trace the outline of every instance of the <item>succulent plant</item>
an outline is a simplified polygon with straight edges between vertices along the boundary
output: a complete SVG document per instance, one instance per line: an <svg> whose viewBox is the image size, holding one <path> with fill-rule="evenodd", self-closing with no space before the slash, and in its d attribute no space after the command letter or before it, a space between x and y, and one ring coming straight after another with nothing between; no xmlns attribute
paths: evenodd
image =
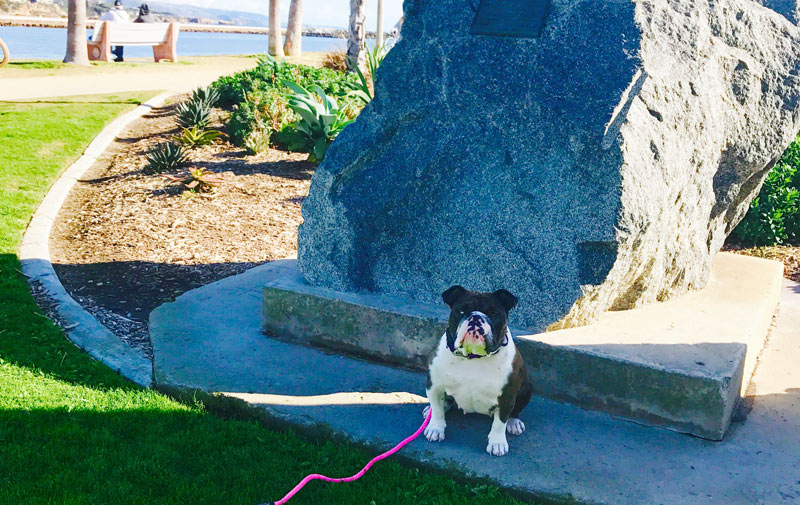
<svg viewBox="0 0 800 505"><path fill-rule="evenodd" d="M182 184L187 189L193 192L207 193L215 190L223 181L223 176L207 169L195 167L190 167L185 173L177 175L162 175L172 183Z"/></svg>
<svg viewBox="0 0 800 505"><path fill-rule="evenodd" d="M197 102L203 102L209 107L215 107L218 103L220 98L220 94L217 88L212 86L204 88L198 88L192 92L192 95L190 101Z"/></svg>
<svg viewBox="0 0 800 505"><path fill-rule="evenodd" d="M180 145L172 143L162 143L150 150L146 156L147 163L142 171L147 174L154 174L177 170L188 165L190 161L183 149Z"/></svg>
<svg viewBox="0 0 800 505"><path fill-rule="evenodd" d="M189 100L179 104L176 108L176 122L178 126L185 129L195 127L202 129L206 128L210 122L212 107L202 100Z"/></svg>
<svg viewBox="0 0 800 505"><path fill-rule="evenodd" d="M179 136L174 137L174 140L181 145L188 148L193 148L208 145L213 143L224 134L217 130L205 130L196 126L189 128L185 128Z"/></svg>
<svg viewBox="0 0 800 505"><path fill-rule="evenodd" d="M270 139L272 131L268 128L261 127L253 130L248 134L244 141L244 146L251 154L257 154L267 150L270 146Z"/></svg>

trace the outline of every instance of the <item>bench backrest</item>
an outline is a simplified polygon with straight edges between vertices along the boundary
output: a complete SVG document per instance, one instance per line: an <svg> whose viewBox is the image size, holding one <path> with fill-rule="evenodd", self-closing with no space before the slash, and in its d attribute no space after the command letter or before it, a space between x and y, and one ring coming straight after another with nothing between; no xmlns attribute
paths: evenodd
<svg viewBox="0 0 800 505"><path fill-rule="evenodd" d="M96 42L103 29L102 24L105 24L105 35L109 40L111 45L158 45L166 42L168 36L170 23L120 23L104 21L96 24L93 33L92 40Z"/></svg>

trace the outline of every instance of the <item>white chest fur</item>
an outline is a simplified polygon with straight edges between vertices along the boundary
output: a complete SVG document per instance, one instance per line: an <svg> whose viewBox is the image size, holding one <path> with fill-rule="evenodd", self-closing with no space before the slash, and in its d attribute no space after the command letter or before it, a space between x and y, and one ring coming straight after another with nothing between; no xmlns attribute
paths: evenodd
<svg viewBox="0 0 800 505"><path fill-rule="evenodd" d="M446 394L453 397L458 407L467 413L480 413L489 415L492 408L496 406L500 395L512 371L512 365L516 350L512 339L494 355L470 360L453 354L447 347L446 335L442 335L436 354L431 362L429 370L432 384L445 390Z"/></svg>

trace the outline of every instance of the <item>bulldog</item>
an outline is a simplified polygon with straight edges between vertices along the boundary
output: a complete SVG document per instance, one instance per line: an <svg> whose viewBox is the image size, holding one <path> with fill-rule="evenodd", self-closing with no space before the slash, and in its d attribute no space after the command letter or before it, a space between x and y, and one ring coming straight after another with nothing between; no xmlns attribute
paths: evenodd
<svg viewBox="0 0 800 505"><path fill-rule="evenodd" d="M425 417L431 411L431 420L423 433L430 442L444 441L446 427L445 412L454 405L466 413L480 413L492 417L493 421L488 437L487 453L503 457L509 450L506 434L521 435L526 427L518 417L531 398L532 386L522 357L516 347L507 325L509 311L517 305L517 298L507 290L502 289L489 293L474 292L456 284L442 293L443 300L451 309L448 326L429 360L426 391L429 405L424 412Z"/></svg>

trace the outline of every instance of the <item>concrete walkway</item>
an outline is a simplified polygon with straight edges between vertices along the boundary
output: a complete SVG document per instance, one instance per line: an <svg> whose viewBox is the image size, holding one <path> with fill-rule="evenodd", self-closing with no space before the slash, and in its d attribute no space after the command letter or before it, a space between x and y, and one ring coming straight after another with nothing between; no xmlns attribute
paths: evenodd
<svg viewBox="0 0 800 505"><path fill-rule="evenodd" d="M256 58L219 56L187 58L178 63L143 61L134 61L120 64L104 63L98 66L86 67L63 67L55 69L24 69L6 68L0 71L0 100L8 101L95 94L106 94L148 90L168 90L178 92L188 91L200 86L205 86L223 75L230 74L256 66L257 62Z"/></svg>
<svg viewBox="0 0 800 505"><path fill-rule="evenodd" d="M416 462L468 476L484 477L523 494L547 498L575 499L583 503L616 505L637 504L800 504L800 329L800 285L787 281L781 293L781 308L769 342L760 359L750 390L754 392L753 408L746 420L734 424L723 442L714 442L622 421L607 415L535 397L522 416L529 430L520 437L510 439L511 453L497 460L484 452L490 421L479 416L450 415L446 442L437 445L418 439L401 453ZM319 433L333 432L355 442L382 449L391 446L413 432L421 422L425 378L423 374L382 366L271 339L259 332L261 288L274 266L269 264L187 293L152 312L150 325L155 355L154 374L156 384L224 393L255 405L262 415ZM192 313L203 313L204 318L186 318Z"/></svg>

